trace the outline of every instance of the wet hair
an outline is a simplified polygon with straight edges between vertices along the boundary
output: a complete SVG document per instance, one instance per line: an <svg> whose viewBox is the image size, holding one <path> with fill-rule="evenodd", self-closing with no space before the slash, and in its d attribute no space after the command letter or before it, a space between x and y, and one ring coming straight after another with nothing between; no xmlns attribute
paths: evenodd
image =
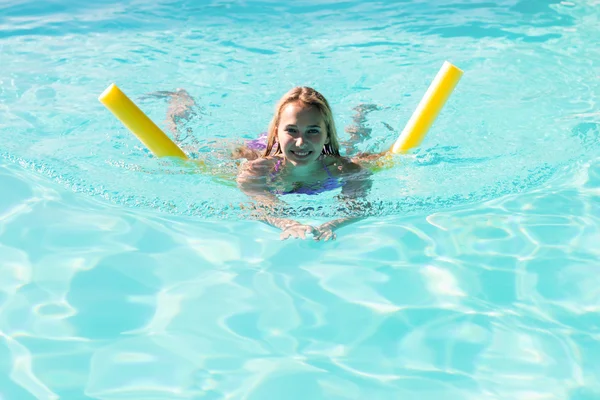
<svg viewBox="0 0 600 400"><path fill-rule="evenodd" d="M295 87L289 91L280 99L275 108L275 113L268 129L267 146L263 156L264 157L271 155L272 150L274 155L281 154L281 149L277 141L278 129L282 110L286 105L297 103L305 106L314 107L319 111L324 121L329 142L325 144L321 154L328 155L340 156L339 149L339 142L331 108L329 104L323 95L314 89L309 87Z"/></svg>

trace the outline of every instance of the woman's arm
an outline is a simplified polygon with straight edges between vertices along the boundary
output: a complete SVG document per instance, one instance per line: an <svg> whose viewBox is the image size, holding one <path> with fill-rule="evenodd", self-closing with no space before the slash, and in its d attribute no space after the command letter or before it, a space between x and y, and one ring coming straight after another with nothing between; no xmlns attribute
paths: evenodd
<svg viewBox="0 0 600 400"><path fill-rule="evenodd" d="M357 164L350 162L344 166L345 175L349 175L342 189L342 193L336 198L350 211L357 209L356 211L360 211L369 206L369 202L362 201L368 194L372 186L371 173ZM329 221L319 226L315 235L316 240L332 240L336 238L335 231L343 227L359 221L365 218L364 216L348 216Z"/></svg>
<svg viewBox="0 0 600 400"><path fill-rule="evenodd" d="M242 167L237 179L238 185L243 192L259 204L254 210L253 217L269 225L282 230L280 237L283 241L290 237L306 239L306 233L315 233L317 229L309 225L305 225L293 220L289 219L275 217L270 214L276 207L286 205L279 198L268 191L267 182L267 177L273 166L272 160L268 159L259 159L245 163Z"/></svg>
<svg viewBox="0 0 600 400"><path fill-rule="evenodd" d="M168 107L166 112L165 125L172 134L175 141L178 145L182 145L187 140L192 141L191 145L198 147L198 143L193 136L190 128L185 129L185 132L182 132L186 124L197 118L201 118L203 112L202 108L198 106L195 99L184 89L179 88L174 91L159 91L146 94L142 98L154 97L155 98L168 98Z"/></svg>

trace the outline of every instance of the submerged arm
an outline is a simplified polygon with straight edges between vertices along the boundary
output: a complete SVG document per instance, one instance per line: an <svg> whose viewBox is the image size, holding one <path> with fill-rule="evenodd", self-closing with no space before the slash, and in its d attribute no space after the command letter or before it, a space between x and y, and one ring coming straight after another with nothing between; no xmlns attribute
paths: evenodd
<svg viewBox="0 0 600 400"><path fill-rule="evenodd" d="M353 175L346 182L342 189L342 193L338 196L338 200L342 202L348 209L363 209L368 204L361 200L366 197L372 186L372 182L370 178L371 174L366 170L353 163L349 167L349 172ZM318 240L324 240L335 239L335 231L343 227L361 220L365 218L365 216L356 215L334 219L323 224L317 228L318 232L314 237Z"/></svg>
<svg viewBox="0 0 600 400"><path fill-rule="evenodd" d="M258 203L258 207L254 209L253 217L261 221L282 231L280 238L285 239L290 237L301 238L305 238L306 233L315 233L317 229L311 226L302 224L294 220L275 217L270 214L277 207L283 206L286 204L268 190L267 177L271 168L271 163L265 159L259 159L246 163L243 167L237 179L238 185L243 192Z"/></svg>
<svg viewBox="0 0 600 400"><path fill-rule="evenodd" d="M186 129L186 135L182 137L180 130L189 122L193 119L199 117L201 109L198 106L194 98L184 89L179 88L174 91L158 91L146 94L143 98L153 97L158 98L168 98L168 105L165 122L167 127L174 137L176 142L180 143L192 135L190 129Z"/></svg>

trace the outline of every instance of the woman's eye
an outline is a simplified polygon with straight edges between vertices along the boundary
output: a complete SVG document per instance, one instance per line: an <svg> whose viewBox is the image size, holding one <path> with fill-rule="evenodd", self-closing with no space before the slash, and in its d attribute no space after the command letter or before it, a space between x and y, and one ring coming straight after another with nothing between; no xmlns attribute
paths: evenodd
<svg viewBox="0 0 600 400"><path fill-rule="evenodd" d="M315 129L310 129L308 132L308 133L313 134L318 134L319 132L319 130Z"/></svg>

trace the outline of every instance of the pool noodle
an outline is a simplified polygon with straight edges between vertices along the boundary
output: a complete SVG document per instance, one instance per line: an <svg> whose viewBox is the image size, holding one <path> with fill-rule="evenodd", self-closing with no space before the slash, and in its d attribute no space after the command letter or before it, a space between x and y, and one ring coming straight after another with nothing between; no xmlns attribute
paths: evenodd
<svg viewBox="0 0 600 400"><path fill-rule="evenodd" d="M99 96L99 101L110 111L157 157L176 157L185 160L189 159L185 153L148 117L113 83Z"/></svg>
<svg viewBox="0 0 600 400"><path fill-rule="evenodd" d="M462 76L463 71L458 68L447 61L445 61L442 67L429 87L427 91L405 127L390 150L391 153L396 154L404 153L420 145L424 138Z"/></svg>

